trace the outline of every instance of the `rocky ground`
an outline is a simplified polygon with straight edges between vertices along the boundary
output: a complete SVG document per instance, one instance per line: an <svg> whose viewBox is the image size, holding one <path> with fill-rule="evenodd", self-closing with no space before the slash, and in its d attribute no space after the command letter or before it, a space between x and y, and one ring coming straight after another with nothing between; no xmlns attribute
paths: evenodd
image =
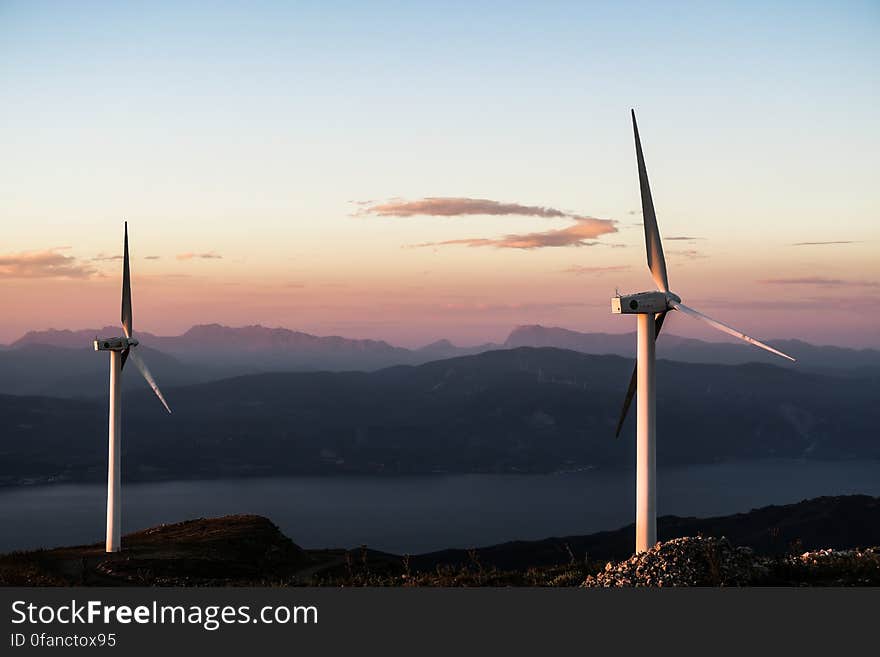
<svg viewBox="0 0 880 657"><path fill-rule="evenodd" d="M663 587L700 586L822 585L843 586L880 586L880 548L840 550L825 549L777 557L758 556L750 547L734 547L725 537L683 537L656 544L652 549L620 562L608 562L603 570L595 575L588 575L582 586L589 587L637 587L646 586Z"/></svg>
<svg viewBox="0 0 880 657"><path fill-rule="evenodd" d="M672 586L744 586L766 579L767 571L766 560L756 558L751 548L733 547L726 538L683 537L657 544L649 550L617 563L609 562L597 576L588 576L583 586L589 587Z"/></svg>

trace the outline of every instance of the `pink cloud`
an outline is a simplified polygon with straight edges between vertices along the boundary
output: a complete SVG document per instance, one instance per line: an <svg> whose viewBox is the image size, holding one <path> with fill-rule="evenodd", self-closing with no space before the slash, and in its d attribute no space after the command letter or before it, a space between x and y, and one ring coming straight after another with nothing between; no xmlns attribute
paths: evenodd
<svg viewBox="0 0 880 657"><path fill-rule="evenodd" d="M498 238L470 238L424 243L415 246L420 247L454 245L463 245L471 247L491 246L499 248L531 249L549 247L582 246L595 246L597 242L590 241L604 234L617 231L612 221L584 217L577 219L576 223L565 228L540 232L521 234L511 234Z"/></svg>
<svg viewBox="0 0 880 657"><path fill-rule="evenodd" d="M366 212L380 216L408 217L417 215L434 216L493 215L513 215L546 217L550 218L571 217L575 219L575 215L551 207L529 206L513 203L506 203L485 199L446 197L429 197L417 201L395 200L366 207Z"/></svg>
<svg viewBox="0 0 880 657"><path fill-rule="evenodd" d="M92 266L82 263L74 257L61 254L56 249L42 251L28 252L0 256L0 278L87 278L95 274L96 270Z"/></svg>
<svg viewBox="0 0 880 657"><path fill-rule="evenodd" d="M499 248L531 249L547 247L576 246L593 246L593 240L604 234L617 232L616 221L583 216L544 206L530 206L514 203L502 203L494 200L451 197L429 197L417 201L395 200L366 207L363 212L379 216L408 217L417 215L446 217L472 215L482 215L501 216L506 215L535 216L549 218L566 218L575 221L572 225L560 229L520 234L510 234L497 238L466 238L418 244L414 247L429 247L456 245L475 247L489 246Z"/></svg>

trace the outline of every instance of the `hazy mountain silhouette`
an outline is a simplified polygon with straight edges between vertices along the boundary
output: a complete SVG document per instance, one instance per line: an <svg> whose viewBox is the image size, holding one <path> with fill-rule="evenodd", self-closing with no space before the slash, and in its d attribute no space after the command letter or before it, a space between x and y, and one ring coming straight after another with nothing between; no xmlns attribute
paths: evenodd
<svg viewBox="0 0 880 657"><path fill-rule="evenodd" d="M150 365L162 386L182 385L262 372L374 370L396 365L412 365L503 348L529 347L555 347L587 353L634 357L635 334L582 333L559 328L524 325L513 330L503 346L491 343L461 348L444 339L414 350L397 347L383 341L351 339L336 336L322 337L288 329L253 326L234 328L212 324L195 326L179 336L158 336L148 333L138 333L144 349L158 351L149 355ZM117 335L121 331L117 326L98 329L32 331L0 351L0 393L63 396L99 396L106 393L106 360L93 353L90 344L96 335ZM807 371L841 375L880 378L880 350L817 346L794 340L777 340L770 343L800 359L794 365L747 345L701 341L663 333L658 343L658 357L686 362L733 364L760 362Z"/></svg>
<svg viewBox="0 0 880 657"><path fill-rule="evenodd" d="M590 466L623 467L632 463L634 420L630 417L620 440L613 439L614 427L633 361L615 356L597 356L550 348L518 348L432 362L418 366L398 366L374 372L269 373L164 389L175 414L168 417L147 387L125 394L123 466L128 478L197 477L264 474L374 472L383 473L547 471ZM735 366L691 364L658 360L658 461L665 465L779 457L815 459L880 458L876 431L880 418L875 386L862 379L833 377L758 364ZM0 396L4 474L10 478L59 476L80 479L101 479L105 466L106 401Z"/></svg>
<svg viewBox="0 0 880 657"><path fill-rule="evenodd" d="M195 326L179 336L159 336L140 332L137 337L153 372L162 387L215 380L238 375L275 371L329 370L372 370L400 363L417 363L445 356L428 352L421 354L374 340L352 340L336 336L320 337L301 332L257 326L234 328L214 324ZM32 331L0 351L0 393L79 397L105 395L107 386L107 360L94 353L90 345L96 335L120 335L119 327L105 327L101 329ZM123 380L126 387L142 387L143 383L132 377Z"/></svg>
<svg viewBox="0 0 880 657"><path fill-rule="evenodd" d="M697 363L740 364L752 362L765 363L802 370L842 374L880 374L880 349L854 349L832 346L818 346L799 340L767 340L768 344L797 358L797 363L792 363L748 344L732 342L709 342L675 335L663 332L657 342L657 358ZM629 357L634 355L636 336L635 332L623 334L593 333L582 333L562 328L530 325L514 328L503 346L509 348L526 346L535 347L554 347L595 354L615 354Z"/></svg>
<svg viewBox="0 0 880 657"><path fill-rule="evenodd" d="M269 328L258 325L239 327L228 327L217 324L195 325L179 336L162 336L141 332L137 336L142 344L193 363L199 363L221 368L235 367L249 371L288 369L373 369L407 361L412 351L392 346L384 341L351 339L335 336L322 337L283 328ZM11 349L40 344L70 348L89 347L95 335L117 335L122 331L117 327L106 327L99 330L92 329L73 331L63 330L31 331L10 345Z"/></svg>
<svg viewBox="0 0 880 657"><path fill-rule="evenodd" d="M476 354L495 349L500 349L504 346L493 343L488 343L467 347L463 347L455 345L448 340L442 339L415 350L414 354L416 355L417 359L436 360L459 356Z"/></svg>
<svg viewBox="0 0 880 657"><path fill-rule="evenodd" d="M108 384L108 359L105 354L97 354L93 349L80 347L76 349L32 343L26 343L15 348L0 350L0 392L25 395L43 395L63 397L90 397L107 396ZM193 368L168 355L144 345L140 351L164 386L180 385L217 379L232 374L227 367L221 371L205 367ZM123 378L123 390L140 390L146 385L139 376Z"/></svg>

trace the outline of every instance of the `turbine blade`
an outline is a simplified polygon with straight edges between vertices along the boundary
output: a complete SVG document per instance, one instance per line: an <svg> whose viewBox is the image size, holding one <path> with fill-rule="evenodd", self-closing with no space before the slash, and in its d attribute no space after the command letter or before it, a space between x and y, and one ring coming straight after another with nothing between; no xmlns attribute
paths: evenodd
<svg viewBox="0 0 880 657"><path fill-rule="evenodd" d="M159 399L169 414L172 412L162 393L142 358L138 355L136 351L131 351L130 354L131 358L147 382Z"/></svg>
<svg viewBox="0 0 880 657"><path fill-rule="evenodd" d="M659 290L668 292L669 288L664 255L654 207L634 110L631 111L638 165L639 178L648 267Z"/></svg>
<svg viewBox="0 0 880 657"><path fill-rule="evenodd" d="M728 334L794 362L796 362L796 359L735 329L709 317L683 304L675 302L671 302L672 307L692 317L702 320L717 329Z"/></svg>
<svg viewBox="0 0 880 657"><path fill-rule="evenodd" d="M121 354L120 370L123 370L128 357L131 351L131 347L124 349Z"/></svg>
<svg viewBox="0 0 880 657"><path fill-rule="evenodd" d="M124 249L122 296L122 301L121 318L124 331L127 338L132 338L132 317L131 294L130 276L129 255L127 227L127 220L125 226Z"/></svg>
<svg viewBox="0 0 880 657"><path fill-rule="evenodd" d="M634 367L616 430L615 437L619 437L623 425L626 418L633 399L636 393L637 387L637 363ZM666 312L655 315L655 342L662 328Z"/></svg>

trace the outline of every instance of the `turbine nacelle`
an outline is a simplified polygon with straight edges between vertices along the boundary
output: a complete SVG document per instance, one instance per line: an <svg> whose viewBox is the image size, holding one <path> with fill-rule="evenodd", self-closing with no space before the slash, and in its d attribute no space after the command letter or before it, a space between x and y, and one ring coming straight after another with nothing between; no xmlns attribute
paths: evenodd
<svg viewBox="0 0 880 657"><path fill-rule="evenodd" d="M674 303L680 303L680 297L670 292L650 291L624 295L617 295L611 298L611 308L613 314L657 314L666 312L672 309Z"/></svg>
<svg viewBox="0 0 880 657"><path fill-rule="evenodd" d="M96 338L93 343L95 351L124 351L129 348L139 344L138 340L134 338L118 337L114 337L110 338Z"/></svg>

